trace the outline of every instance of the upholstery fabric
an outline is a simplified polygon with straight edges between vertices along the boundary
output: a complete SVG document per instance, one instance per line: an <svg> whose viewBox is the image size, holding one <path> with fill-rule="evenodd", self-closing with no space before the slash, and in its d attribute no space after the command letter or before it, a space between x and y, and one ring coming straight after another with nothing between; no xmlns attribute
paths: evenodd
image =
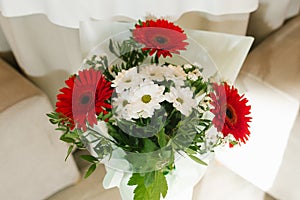
<svg viewBox="0 0 300 200"><path fill-rule="evenodd" d="M14 105L19 102L27 98L37 95L41 93L37 88L32 86L32 85L29 81L24 78L23 78L9 66L1 59L0 62L0 71L1 69L0 78L0 94L2 98L1 97L0 106L0 112L1 112L9 107Z"/></svg>
<svg viewBox="0 0 300 200"><path fill-rule="evenodd" d="M283 91L296 99L300 102L300 42L299 38L300 32L300 17L299 15L292 19L280 29L268 37L251 52L246 60L242 70L244 73L248 73L259 78L265 82ZM298 110L298 116L296 119L289 138L282 162L272 186L268 192L276 198L285 200L298 200L300 196L300 192L299 188L300 182L300 161L299 157L300 147L300 113ZM279 111L277 115L283 121L285 117ZM274 136L280 138L282 133L280 132L274 132ZM274 124L274 126L281 126L281 124ZM272 142L272 137L271 139L267 142ZM278 111L276 107L273 108Z"/></svg>
<svg viewBox="0 0 300 200"><path fill-rule="evenodd" d="M55 132L53 126L49 123L45 113L49 112L53 109L46 95L18 73L10 66L1 60L0 60L0 134L1 138L0 143L0 156L1 160L0 171L0 199L19 200L37 200L44 199L61 189L73 184L79 180L79 172L72 156L65 163L64 159L67 151L67 146L59 141L59 133Z"/></svg>

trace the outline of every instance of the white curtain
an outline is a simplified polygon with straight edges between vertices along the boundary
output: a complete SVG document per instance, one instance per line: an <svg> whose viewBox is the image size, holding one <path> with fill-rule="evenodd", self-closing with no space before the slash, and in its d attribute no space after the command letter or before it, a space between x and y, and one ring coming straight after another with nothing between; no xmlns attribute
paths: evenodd
<svg viewBox="0 0 300 200"><path fill-rule="evenodd" d="M255 41L256 45L271 33L277 29L282 26L285 21L286 20L299 14L300 0L259 0L259 6L257 10L250 15L249 25L247 34L255 37Z"/></svg>
<svg viewBox="0 0 300 200"><path fill-rule="evenodd" d="M3 15L8 17L29 15L36 13L45 14L50 20L52 22L59 25L72 28L79 28L79 21L85 21L91 19L101 20L116 16L124 16L133 19L138 19L150 14L159 17L169 17L173 20L178 19L183 13L194 11L198 11L220 16L221 15L247 13L249 13L256 9L258 0L207 0L156 0L125 0L112 0L108 1L104 0L25 0L0 0L0 9Z"/></svg>
<svg viewBox="0 0 300 200"><path fill-rule="evenodd" d="M0 16L0 21L7 40L20 66L29 79L33 82L47 94L52 102L54 102L59 88L62 87L66 78L79 67L82 60L81 50L80 50L78 29L72 29L56 25L50 22L45 15L29 15L31 16L15 17L8 18Z"/></svg>

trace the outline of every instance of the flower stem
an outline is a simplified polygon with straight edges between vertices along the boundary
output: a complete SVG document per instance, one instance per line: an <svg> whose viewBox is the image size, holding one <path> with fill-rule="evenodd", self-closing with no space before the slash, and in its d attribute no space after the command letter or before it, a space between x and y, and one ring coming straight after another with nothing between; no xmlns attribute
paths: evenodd
<svg viewBox="0 0 300 200"><path fill-rule="evenodd" d="M155 57L155 61L154 59L155 64L159 64L159 58L156 52Z"/></svg>
<svg viewBox="0 0 300 200"><path fill-rule="evenodd" d="M113 140L105 136L93 129L89 127L86 128L90 131L92 131L88 133L91 134L98 139L100 138L99 135L109 141L115 144L117 143Z"/></svg>

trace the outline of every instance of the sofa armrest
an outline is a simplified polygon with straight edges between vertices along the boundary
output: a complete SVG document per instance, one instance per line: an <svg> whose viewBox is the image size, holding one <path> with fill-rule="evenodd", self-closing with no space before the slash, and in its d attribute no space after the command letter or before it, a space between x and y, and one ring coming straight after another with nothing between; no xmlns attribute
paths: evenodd
<svg viewBox="0 0 300 200"><path fill-rule="evenodd" d="M53 127L48 121L46 114L53 109L46 95L2 60L0 60L0 134L1 138L0 143L0 156L2 160L0 167L0 199L20 200L19 199L25 200L44 199L61 189L77 182L80 175L72 156L65 163L64 159L67 151L67 146L63 143L59 141L59 133L55 132Z"/></svg>
<svg viewBox="0 0 300 200"><path fill-rule="evenodd" d="M241 71L256 77L266 83L271 85L294 98L299 105L300 99L300 42L299 38L300 34L300 14L289 21L283 26L275 32L269 36L262 42L252 50L245 62ZM299 110L294 109L286 116L282 115L279 110L285 106L289 105L289 101L285 101L283 105L277 105L280 107L274 107L275 114L279 120L280 123L277 124L273 122L273 127L281 127L285 125L284 120L292 116L295 111L298 115L289 134L289 136L282 160L271 188L267 191L276 198L281 199L298 200L300 196L300 192L299 188L300 182L300 161L298 153L300 152L300 114ZM279 131L277 130L273 132L273 137L281 139L284 133ZM270 99L271 104L278 99ZM271 137L269 143L274 143L274 141Z"/></svg>

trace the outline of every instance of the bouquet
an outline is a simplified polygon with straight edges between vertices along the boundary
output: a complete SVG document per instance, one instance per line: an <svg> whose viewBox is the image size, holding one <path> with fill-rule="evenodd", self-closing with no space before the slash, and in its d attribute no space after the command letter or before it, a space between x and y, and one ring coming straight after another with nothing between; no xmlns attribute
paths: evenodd
<svg viewBox="0 0 300 200"><path fill-rule="evenodd" d="M89 150L90 154L80 156L91 164L84 177L89 176L101 162L110 167L132 173L127 185L135 186L134 195L134 200L145 199L158 200L166 196L168 189L166 176L176 169L176 158L183 156L187 156L201 165L207 165L200 156L212 152L218 147L227 144L231 147L245 143L250 135L249 128L251 106L247 104L248 100L233 86L221 79L217 69L203 48L189 37L182 28L165 19L138 21L132 29L111 38L98 45L83 62L81 70L71 76L65 81L66 86L62 88L57 96L56 108L54 112L47 114L51 123L56 124L57 130L62 131L61 140L70 144L67 154L67 158L74 148Z"/></svg>

